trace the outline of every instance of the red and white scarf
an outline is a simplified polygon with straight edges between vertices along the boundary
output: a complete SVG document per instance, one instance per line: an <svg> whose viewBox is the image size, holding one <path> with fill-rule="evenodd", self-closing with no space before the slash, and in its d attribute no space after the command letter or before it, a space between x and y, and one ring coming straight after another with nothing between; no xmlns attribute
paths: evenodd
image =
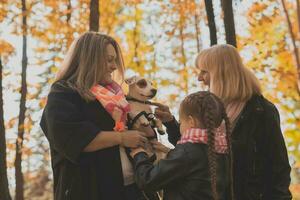
<svg viewBox="0 0 300 200"><path fill-rule="evenodd" d="M207 144L208 140L207 130L206 129L194 128L189 128L191 129L187 129L181 137L181 138L177 143L177 144L192 143L202 143ZM216 129L215 130L215 152L218 153L224 154L228 152L228 148L227 144L225 127L226 126L222 125Z"/></svg>
<svg viewBox="0 0 300 200"><path fill-rule="evenodd" d="M91 88L91 92L95 95L96 99L100 102L107 112L111 114L112 117L115 121L115 125L114 130L117 131L124 131L126 128L127 114L130 110L130 108L129 104L126 99L125 95L120 85L119 86L116 82L112 82L112 83L107 85L104 87L100 85L96 85Z"/></svg>

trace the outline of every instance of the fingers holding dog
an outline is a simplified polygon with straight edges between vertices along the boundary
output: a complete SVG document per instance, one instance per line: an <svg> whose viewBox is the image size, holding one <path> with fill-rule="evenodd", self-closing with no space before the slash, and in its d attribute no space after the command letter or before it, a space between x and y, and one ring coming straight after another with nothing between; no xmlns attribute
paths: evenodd
<svg viewBox="0 0 300 200"><path fill-rule="evenodd" d="M168 106L166 106L162 104L158 104L157 106L158 106L155 110L155 116L163 122L168 122L173 120L173 116L170 111Z"/></svg>
<svg viewBox="0 0 300 200"><path fill-rule="evenodd" d="M132 130L134 131L125 131L121 133L121 145L127 147L136 148L140 146L142 147L146 145L144 144L148 142L148 141L146 137L145 138L145 133L138 131Z"/></svg>
<svg viewBox="0 0 300 200"><path fill-rule="evenodd" d="M154 150L159 152L168 153L170 150L170 148L169 148L156 140L151 140L151 143Z"/></svg>

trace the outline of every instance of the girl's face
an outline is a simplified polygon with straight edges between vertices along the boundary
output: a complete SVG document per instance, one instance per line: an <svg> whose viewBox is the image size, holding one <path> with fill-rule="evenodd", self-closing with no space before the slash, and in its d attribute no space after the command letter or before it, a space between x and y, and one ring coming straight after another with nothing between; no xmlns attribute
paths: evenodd
<svg viewBox="0 0 300 200"><path fill-rule="evenodd" d="M195 119L191 116L183 116L183 115L179 113L179 118L180 128L180 132L182 136L186 131L187 130L191 128L196 128L196 123Z"/></svg>
<svg viewBox="0 0 300 200"><path fill-rule="evenodd" d="M113 81L112 77L112 73L118 68L117 61L117 54L115 49L112 44L108 44L106 48L106 60L107 70L104 75L104 80L101 82L104 84L109 84Z"/></svg>
<svg viewBox="0 0 300 200"><path fill-rule="evenodd" d="M201 81L205 84L203 85L209 86L210 84L210 75L208 71L201 66L199 65L197 65L197 68L199 72L198 73L198 81Z"/></svg>

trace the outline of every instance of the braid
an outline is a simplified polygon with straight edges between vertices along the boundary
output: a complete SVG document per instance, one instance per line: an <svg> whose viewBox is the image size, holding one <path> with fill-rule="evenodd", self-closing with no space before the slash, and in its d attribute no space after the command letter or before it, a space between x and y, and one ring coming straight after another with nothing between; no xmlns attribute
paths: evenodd
<svg viewBox="0 0 300 200"><path fill-rule="evenodd" d="M214 200L218 200L219 196L217 192L217 156L215 146L215 132L216 128L221 126L224 120L225 121L226 133L226 138L228 149L229 164L230 194L231 200L235 199L234 198L233 189L233 183L232 164L233 160L232 156L231 135L231 131L230 122L227 116L226 111L221 99L218 98L215 94L205 91L202 91L191 94L184 99L180 106L180 113L184 116L189 116L189 115L198 119L199 125L207 130L208 142L207 140L208 148L207 154L208 156L208 164L211 182L212 196Z"/></svg>
<svg viewBox="0 0 300 200"><path fill-rule="evenodd" d="M232 144L231 135L232 137L231 125L230 121L226 113L224 106L223 107L223 119L225 120L226 132L226 137L228 149L229 161L229 170L230 188L230 195L232 200L234 199L233 182L233 159L232 148Z"/></svg>
<svg viewBox="0 0 300 200"><path fill-rule="evenodd" d="M211 177L211 181L212 195L214 200L216 200L218 199L217 188L217 166L215 148L215 130L214 132L215 126L215 122L213 113L213 109L214 109L210 101L211 100L207 98L206 97L207 101L204 100L204 105L206 108L207 109L204 116L204 120L207 128L208 136L208 159L209 169Z"/></svg>

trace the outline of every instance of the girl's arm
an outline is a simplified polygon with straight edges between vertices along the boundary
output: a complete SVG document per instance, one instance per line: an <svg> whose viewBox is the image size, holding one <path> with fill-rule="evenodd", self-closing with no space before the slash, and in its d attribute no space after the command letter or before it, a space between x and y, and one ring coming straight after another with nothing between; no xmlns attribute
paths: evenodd
<svg viewBox="0 0 300 200"><path fill-rule="evenodd" d="M177 145L177 147L169 152L167 158L160 160L157 164L153 165L153 164L149 159L148 155L144 152L142 150L138 151L134 151L130 154L134 157L135 176L137 185L142 189L146 191L151 192L157 191L166 187L182 177L186 176L188 169L187 171L188 164L187 153L185 150L183 145Z"/></svg>

